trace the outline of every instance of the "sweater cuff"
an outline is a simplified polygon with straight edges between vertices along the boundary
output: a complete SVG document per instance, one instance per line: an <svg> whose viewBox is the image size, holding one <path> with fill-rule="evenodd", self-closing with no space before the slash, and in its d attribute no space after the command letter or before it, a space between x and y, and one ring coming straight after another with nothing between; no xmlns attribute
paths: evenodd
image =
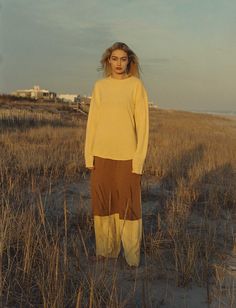
<svg viewBox="0 0 236 308"><path fill-rule="evenodd" d="M91 155L85 158L85 164L86 168L89 168L94 167L94 157Z"/></svg>
<svg viewBox="0 0 236 308"><path fill-rule="evenodd" d="M143 163L134 159L132 161L132 173L141 174L143 174Z"/></svg>

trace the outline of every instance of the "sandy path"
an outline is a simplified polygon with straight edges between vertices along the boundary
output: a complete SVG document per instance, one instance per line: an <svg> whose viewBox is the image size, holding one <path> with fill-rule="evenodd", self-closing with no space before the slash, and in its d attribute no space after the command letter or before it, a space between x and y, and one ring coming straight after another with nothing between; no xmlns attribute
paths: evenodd
<svg viewBox="0 0 236 308"><path fill-rule="evenodd" d="M84 253L82 262L85 273L99 283L101 274L106 276L108 280L116 277L116 281L123 295L133 294L134 301L129 304L127 303L125 307L183 307L200 308L209 307L206 302L207 296L206 288L194 285L188 288L180 288L176 287L171 271L164 270L157 261L149 256L142 253L140 268L132 271L126 267L125 259L121 256L116 262L110 261L104 264L99 264L89 263ZM64 209L64 203L66 205L68 216L76 222L79 213L90 213L90 188L89 177L87 176L78 182L66 184L62 183L52 188L43 198L47 214L52 217L60 217L63 221ZM150 228L150 224L154 218L156 223L157 212L162 209L158 201L160 192L160 186L150 178L149 183L145 180L145 185L142 184L142 200L144 230ZM218 268L221 286L221 295L223 289L228 290L232 289L233 283L236 287L236 258L232 257L227 260L229 265L227 269ZM217 289L215 293L220 292ZM211 305L210 307L219 307Z"/></svg>

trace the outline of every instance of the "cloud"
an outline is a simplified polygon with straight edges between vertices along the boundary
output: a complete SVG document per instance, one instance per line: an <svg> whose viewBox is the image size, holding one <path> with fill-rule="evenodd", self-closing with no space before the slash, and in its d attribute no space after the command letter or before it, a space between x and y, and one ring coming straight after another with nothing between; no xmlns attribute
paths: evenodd
<svg viewBox="0 0 236 308"><path fill-rule="evenodd" d="M47 52L50 54L58 49L57 54L68 53L68 51L76 57L76 54L85 55L101 53L107 45L113 42L114 38L109 20L97 17L98 5L96 1L89 1L87 4L84 0L79 3L74 0L67 2L59 0L53 3L44 0L34 3L28 0L21 0L25 3L20 5L14 0L10 0L12 1L5 4L4 21L7 26L10 15L14 22L10 26L14 30L10 32L10 37L5 32L5 39L9 42L5 46L12 49L13 42L20 44L22 50L27 46L34 50L41 46L41 55L47 53L46 49L51 49ZM92 12L96 12L96 18L93 17ZM23 7L27 4L28 10ZM4 27L5 31L9 27ZM22 40L19 42L19 37Z"/></svg>

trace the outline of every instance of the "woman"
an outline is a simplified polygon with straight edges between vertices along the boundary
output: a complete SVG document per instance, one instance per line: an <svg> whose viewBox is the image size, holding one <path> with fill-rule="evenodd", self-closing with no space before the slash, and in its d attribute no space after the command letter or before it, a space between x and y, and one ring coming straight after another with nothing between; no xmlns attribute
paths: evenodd
<svg viewBox="0 0 236 308"><path fill-rule="evenodd" d="M85 145L85 166L91 170L91 190L96 246L96 259L111 258L118 258L122 243L126 260L129 266L138 267L140 260L140 248L142 233L141 188L141 176L143 172L143 167L147 152L149 133L149 121L148 98L145 88L139 77L139 65L137 56L125 43L117 42L110 47L106 49L100 62L104 78L96 81L93 88L87 123Z"/></svg>

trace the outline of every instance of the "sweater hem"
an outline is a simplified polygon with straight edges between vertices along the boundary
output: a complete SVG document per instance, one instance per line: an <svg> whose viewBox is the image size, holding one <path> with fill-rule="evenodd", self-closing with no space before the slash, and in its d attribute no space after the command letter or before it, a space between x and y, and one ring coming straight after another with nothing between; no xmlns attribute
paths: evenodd
<svg viewBox="0 0 236 308"><path fill-rule="evenodd" d="M96 153L95 155L95 153L92 155L97 156L103 158L111 159L116 160L122 160L120 161L128 160L132 160L134 156L135 155L131 155L122 157L119 156L118 158L117 155L109 155Z"/></svg>

